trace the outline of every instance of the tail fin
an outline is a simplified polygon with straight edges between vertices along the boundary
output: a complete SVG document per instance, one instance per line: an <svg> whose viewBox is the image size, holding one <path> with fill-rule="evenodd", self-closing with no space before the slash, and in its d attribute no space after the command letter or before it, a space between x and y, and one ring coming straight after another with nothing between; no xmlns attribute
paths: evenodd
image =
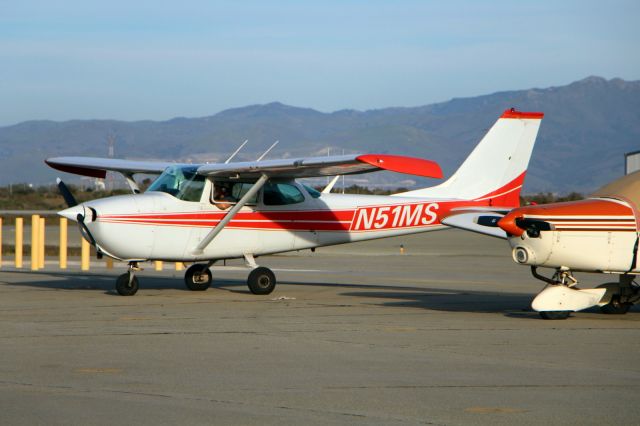
<svg viewBox="0 0 640 426"><path fill-rule="evenodd" d="M484 205L512 207L519 206L519 196L540 124L544 114L536 112L519 112L512 108L505 111L455 173L445 182L436 186L402 193L397 195L412 197L448 198L461 199L479 202Z"/></svg>

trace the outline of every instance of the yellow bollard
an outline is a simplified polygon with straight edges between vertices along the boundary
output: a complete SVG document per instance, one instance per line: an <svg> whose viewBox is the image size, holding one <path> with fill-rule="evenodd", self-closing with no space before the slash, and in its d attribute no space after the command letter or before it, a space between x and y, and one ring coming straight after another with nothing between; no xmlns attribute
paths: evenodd
<svg viewBox="0 0 640 426"><path fill-rule="evenodd" d="M158 271L162 271L163 269L163 262L161 261L155 261L155 270Z"/></svg>
<svg viewBox="0 0 640 426"><path fill-rule="evenodd" d="M40 219L39 215L32 215L31 226L31 270L38 270L39 264L38 255L40 251L38 245L39 247L39 231Z"/></svg>
<svg viewBox="0 0 640 426"><path fill-rule="evenodd" d="M23 268L23 218L20 217L15 219L15 266L17 268Z"/></svg>
<svg viewBox="0 0 640 426"><path fill-rule="evenodd" d="M39 268L42 269L45 267L45 252L46 248L45 231L45 218L41 216L39 226L39 248L40 252L38 258L39 264Z"/></svg>
<svg viewBox="0 0 640 426"><path fill-rule="evenodd" d="M182 271L184 268L184 263L182 262L176 262L175 265L175 270L178 271Z"/></svg>
<svg viewBox="0 0 640 426"><path fill-rule="evenodd" d="M67 242L67 238L68 222L66 218L60 218L59 227L59 265L60 269L67 269L67 257L68 253Z"/></svg>
<svg viewBox="0 0 640 426"><path fill-rule="evenodd" d="M2 266L2 219L0 216L0 269Z"/></svg>
<svg viewBox="0 0 640 426"><path fill-rule="evenodd" d="M90 245L83 237L81 240L81 270L84 271L88 271L90 267Z"/></svg>
<svg viewBox="0 0 640 426"><path fill-rule="evenodd" d="M106 268L109 269L113 269L114 264L113 259L114 258L106 257Z"/></svg>

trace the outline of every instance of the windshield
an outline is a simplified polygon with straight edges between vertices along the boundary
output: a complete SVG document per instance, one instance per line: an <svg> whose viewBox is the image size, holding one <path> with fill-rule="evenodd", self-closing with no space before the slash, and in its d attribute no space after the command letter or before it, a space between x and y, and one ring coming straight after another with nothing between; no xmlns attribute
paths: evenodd
<svg viewBox="0 0 640 426"><path fill-rule="evenodd" d="M193 166L176 166L169 166L150 186L147 191L165 192L181 200L188 201L200 201L204 186L205 180L203 176L197 174L197 167Z"/></svg>

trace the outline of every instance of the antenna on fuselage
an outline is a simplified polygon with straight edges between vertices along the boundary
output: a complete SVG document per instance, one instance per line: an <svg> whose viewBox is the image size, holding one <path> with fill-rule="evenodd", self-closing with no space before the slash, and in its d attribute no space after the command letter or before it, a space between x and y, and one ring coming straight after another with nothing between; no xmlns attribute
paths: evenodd
<svg viewBox="0 0 640 426"><path fill-rule="evenodd" d="M279 142L279 140L276 140L258 159L255 161L257 162L261 161Z"/></svg>
<svg viewBox="0 0 640 426"><path fill-rule="evenodd" d="M247 139L238 147L224 163L224 164L228 164L243 147L248 143L248 139Z"/></svg>

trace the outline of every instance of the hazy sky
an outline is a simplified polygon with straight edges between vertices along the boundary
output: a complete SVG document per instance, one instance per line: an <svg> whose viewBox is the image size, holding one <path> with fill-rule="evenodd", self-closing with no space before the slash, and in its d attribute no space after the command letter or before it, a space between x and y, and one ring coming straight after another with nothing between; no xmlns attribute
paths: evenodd
<svg viewBox="0 0 640 426"><path fill-rule="evenodd" d="M420 105L499 91L563 85L590 75L640 80L640 1L620 1L378 1L374 0L264 1L58 1L0 0L0 126L33 119L110 118L128 120L207 116L232 107L275 101L327 111L349 108L362 109Z"/></svg>

